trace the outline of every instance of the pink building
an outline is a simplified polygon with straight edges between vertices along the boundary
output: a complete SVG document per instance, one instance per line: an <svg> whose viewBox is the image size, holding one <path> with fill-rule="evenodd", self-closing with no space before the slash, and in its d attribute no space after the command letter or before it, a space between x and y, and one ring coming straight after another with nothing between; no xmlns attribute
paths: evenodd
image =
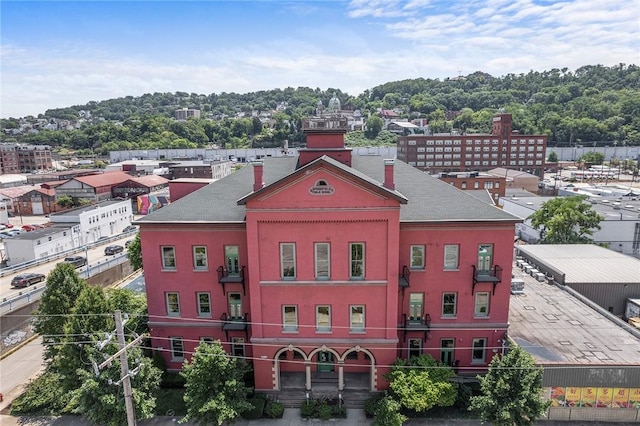
<svg viewBox="0 0 640 426"><path fill-rule="evenodd" d="M426 353L454 367L460 375L474 375L485 370L494 353L500 351L507 330L514 229L518 219L400 161L371 156L353 156L342 140L348 124L342 116L313 117L304 123L308 147L297 157L266 158L192 193L137 222L141 228L144 265L153 347L162 352L170 369L179 369L201 340L221 340L230 354L253 362L256 390L280 390L287 387L284 378L301 382L308 391L328 380L339 390L348 392L352 377L371 391L389 387L383 376L396 358Z"/></svg>

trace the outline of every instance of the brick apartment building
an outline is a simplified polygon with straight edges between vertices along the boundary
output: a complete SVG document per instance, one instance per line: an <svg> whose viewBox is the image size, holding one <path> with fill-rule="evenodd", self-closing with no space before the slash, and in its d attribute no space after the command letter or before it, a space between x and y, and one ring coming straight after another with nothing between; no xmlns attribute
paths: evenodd
<svg viewBox="0 0 640 426"><path fill-rule="evenodd" d="M499 167L523 171L539 176L543 176L545 167L545 155L548 139L547 135L524 135L512 131L512 115L503 113L493 117L493 126L491 134L447 134L425 135L416 134L398 137L397 158L421 170L427 171L432 174L465 171L486 171Z"/></svg>
<svg viewBox="0 0 640 426"><path fill-rule="evenodd" d="M51 148L47 145L27 145L15 143L2 143L0 146L0 174L16 174L50 170L52 166Z"/></svg>
<svg viewBox="0 0 640 426"><path fill-rule="evenodd" d="M389 387L383 376L395 359L426 353L455 368L460 376L484 372L494 353L502 349L508 326L510 283L515 225L520 220L401 161L374 156L355 156L343 144L349 121L341 116L331 114L308 119L302 124L308 141L297 157L266 158L205 186L137 222L140 226L152 345L165 359L170 370L178 370L201 341L220 340L228 353L252 361L256 390L281 390L287 387L283 377L295 377L311 391L321 378L329 377L336 389L349 393L351 381L344 379L356 374L371 392Z"/></svg>

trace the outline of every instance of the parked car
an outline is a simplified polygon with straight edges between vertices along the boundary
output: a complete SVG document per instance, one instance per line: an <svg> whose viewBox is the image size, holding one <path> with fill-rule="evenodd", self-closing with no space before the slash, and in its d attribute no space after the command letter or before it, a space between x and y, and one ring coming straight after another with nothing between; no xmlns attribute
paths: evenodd
<svg viewBox="0 0 640 426"><path fill-rule="evenodd" d="M17 275L13 278L11 282L11 286L16 288L23 287L27 287L34 284L44 281L46 277L44 274L36 273L29 273Z"/></svg>
<svg viewBox="0 0 640 426"><path fill-rule="evenodd" d="M2 226L3 224L6 228L10 229L14 227L14 225L10 223L2 223Z"/></svg>
<svg viewBox="0 0 640 426"><path fill-rule="evenodd" d="M83 266L87 264L87 260L85 257L81 256L70 256L65 258L63 262L72 264L75 268L78 268Z"/></svg>
<svg viewBox="0 0 640 426"><path fill-rule="evenodd" d="M23 226L22 224L22 229L28 232L34 231L39 228L34 225L26 224L24 224Z"/></svg>
<svg viewBox="0 0 640 426"><path fill-rule="evenodd" d="M138 227L134 225L130 225L126 227L125 227L122 232L125 233L136 231L138 230Z"/></svg>
<svg viewBox="0 0 640 426"><path fill-rule="evenodd" d="M123 252L124 249L123 246L117 245L110 245L112 246L107 246L104 251L104 254L107 255L115 255L115 254Z"/></svg>

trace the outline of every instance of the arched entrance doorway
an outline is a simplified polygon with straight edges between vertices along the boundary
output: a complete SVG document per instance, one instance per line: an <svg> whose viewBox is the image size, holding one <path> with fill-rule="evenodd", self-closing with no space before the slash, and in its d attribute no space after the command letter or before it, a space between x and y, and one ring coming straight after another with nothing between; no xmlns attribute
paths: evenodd
<svg viewBox="0 0 640 426"><path fill-rule="evenodd" d="M356 346L349 349L344 352L340 361L340 381L341 385L340 390L345 389L363 390L376 391L377 389L375 358L371 352L359 346Z"/></svg>

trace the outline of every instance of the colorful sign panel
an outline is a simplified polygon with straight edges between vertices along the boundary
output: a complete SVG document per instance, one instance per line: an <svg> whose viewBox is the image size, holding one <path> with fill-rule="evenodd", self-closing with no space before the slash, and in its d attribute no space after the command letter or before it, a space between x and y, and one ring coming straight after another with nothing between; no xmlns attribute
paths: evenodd
<svg viewBox="0 0 640 426"><path fill-rule="evenodd" d="M640 409L640 388L621 388L599 387L552 387L546 389L546 394L550 396L552 407L586 407L609 408L621 408Z"/></svg>

